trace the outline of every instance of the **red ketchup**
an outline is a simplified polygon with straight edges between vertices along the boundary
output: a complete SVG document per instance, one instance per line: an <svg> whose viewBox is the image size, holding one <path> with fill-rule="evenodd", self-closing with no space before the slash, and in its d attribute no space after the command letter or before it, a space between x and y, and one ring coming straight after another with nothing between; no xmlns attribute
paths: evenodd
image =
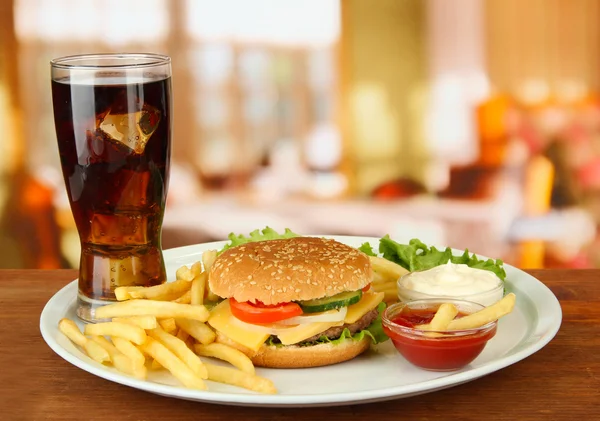
<svg viewBox="0 0 600 421"><path fill-rule="evenodd" d="M497 328L496 322L479 328L462 331L444 331L432 338L425 332L414 327L429 323L437 311L439 304L434 307L428 308L416 308L404 307L399 313L391 315L390 319L384 322L384 330L390 338L398 351L412 364L425 369L439 371L448 371L460 369L474 360L484 349L488 340L495 336ZM456 317L464 317L466 313L459 312Z"/></svg>

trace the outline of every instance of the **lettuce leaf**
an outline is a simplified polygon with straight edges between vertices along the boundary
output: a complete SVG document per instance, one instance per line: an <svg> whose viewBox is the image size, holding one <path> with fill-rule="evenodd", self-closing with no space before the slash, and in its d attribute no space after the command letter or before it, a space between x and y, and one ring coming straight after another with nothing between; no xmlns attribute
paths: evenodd
<svg viewBox="0 0 600 421"><path fill-rule="evenodd" d="M498 259L479 259L475 254L471 254L466 249L463 254L459 256L454 256L450 248L439 250L433 246L429 247L419 240L415 239L410 240L408 245L398 243L392 240L387 235L380 239L379 251L385 259L389 260L398 264L411 272L428 269L445 264L449 261L455 264L467 264L469 267L491 271L504 281L506 277L506 273L504 269L502 260Z"/></svg>
<svg viewBox="0 0 600 421"><path fill-rule="evenodd" d="M383 302L377 306L378 316L367 329L362 330L352 335L349 330L350 329L345 328L339 338L331 339L326 336L322 336L316 341L298 344L296 346L312 346L320 344L329 343L336 345L347 339L358 341L362 340L366 336L370 337L373 344L383 343L389 339L383 329L381 316L387 305ZM266 342L267 346L278 346L276 347L285 346L276 341L276 337L272 336Z"/></svg>
<svg viewBox="0 0 600 421"><path fill-rule="evenodd" d="M377 256L377 255L374 251L370 243L366 242L362 244L358 249L364 253L369 256Z"/></svg>
<svg viewBox="0 0 600 421"><path fill-rule="evenodd" d="M247 237L242 234L237 235L233 233L228 234L229 241L219 252L219 254L228 249L234 247L247 243L268 240L290 238L300 236L286 227L284 234L280 234L273 229L267 226L264 230L253 230Z"/></svg>

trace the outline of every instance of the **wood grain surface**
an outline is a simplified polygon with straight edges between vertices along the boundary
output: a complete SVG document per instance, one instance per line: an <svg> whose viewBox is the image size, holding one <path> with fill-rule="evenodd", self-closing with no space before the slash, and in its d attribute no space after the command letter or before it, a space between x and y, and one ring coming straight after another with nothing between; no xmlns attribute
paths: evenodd
<svg viewBox="0 0 600 421"><path fill-rule="evenodd" d="M300 419L347 420L353 417L377 420L392 418L413 421L442 419L465 420L600 420L600 270L539 270L530 272L548 286L560 300L563 311L563 325L554 340L539 352L520 362L475 381L438 392L381 403L325 408L287 409L247 408L198 403L156 396L98 378L71 365L56 355L44 342L39 331L39 318L43 307L52 295L77 276L75 271L0 270L0 420L14 421L23 420L203 420L296 420Z"/></svg>

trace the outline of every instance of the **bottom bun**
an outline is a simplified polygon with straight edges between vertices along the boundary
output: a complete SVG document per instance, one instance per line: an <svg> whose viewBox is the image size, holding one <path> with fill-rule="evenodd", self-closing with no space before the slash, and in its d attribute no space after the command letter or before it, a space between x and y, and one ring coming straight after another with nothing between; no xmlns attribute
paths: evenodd
<svg viewBox="0 0 600 421"><path fill-rule="evenodd" d="M263 345L256 354L250 357L255 366L261 367L278 368L303 368L316 367L330 365L346 361L354 358L366 351L369 347L371 342L370 338L365 336L362 340L357 341L350 338L344 340L340 343L335 345L327 343L310 346L271 346Z"/></svg>

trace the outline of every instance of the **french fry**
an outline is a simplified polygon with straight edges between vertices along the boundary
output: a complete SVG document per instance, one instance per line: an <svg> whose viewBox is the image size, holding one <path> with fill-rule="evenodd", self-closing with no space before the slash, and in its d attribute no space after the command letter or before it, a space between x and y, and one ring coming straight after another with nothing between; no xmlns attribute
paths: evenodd
<svg viewBox="0 0 600 421"><path fill-rule="evenodd" d="M209 251L205 251L202 255L202 261L204 268L204 272L209 273L212 266L217 257L217 251L215 250L207 250Z"/></svg>
<svg viewBox="0 0 600 421"><path fill-rule="evenodd" d="M435 332L427 332L423 335L434 338L443 336L443 334L438 333L434 331L442 331L446 330L449 324L455 317L458 313L458 308L454 304L448 303L443 303L438 309L436 313L430 323L426 325L424 325L422 329L418 326L416 327L422 330L431 331Z"/></svg>
<svg viewBox="0 0 600 421"><path fill-rule="evenodd" d="M95 342L86 338L86 341L83 347L86 352L92 359L101 364L105 362L110 362L110 356L107 351Z"/></svg>
<svg viewBox="0 0 600 421"><path fill-rule="evenodd" d="M202 264L199 262L195 262L191 267L191 271L194 276L194 279L198 277L198 276L202 271Z"/></svg>
<svg viewBox="0 0 600 421"><path fill-rule="evenodd" d="M226 367L205 363L208 373L208 379L214 381L245 388L254 391L267 394L275 394L277 391L272 381L262 377L244 372L235 368Z"/></svg>
<svg viewBox="0 0 600 421"><path fill-rule="evenodd" d="M195 389L202 390L206 390L207 388L205 383L199 376L195 375L193 371L173 353L158 341L150 337L141 347L143 351L149 354L176 377L184 386Z"/></svg>
<svg viewBox="0 0 600 421"><path fill-rule="evenodd" d="M139 366L144 366L145 362L145 356L134 344L129 341L119 337L111 337L112 342L116 348L118 350L132 361L134 365Z"/></svg>
<svg viewBox="0 0 600 421"><path fill-rule="evenodd" d="M191 336L189 336L185 341L186 344L190 350L194 351L194 346L197 342L196 339Z"/></svg>
<svg viewBox="0 0 600 421"><path fill-rule="evenodd" d="M165 318L167 319L162 319L158 320L158 322L161 328L168 333L172 334L177 332L177 326L174 318Z"/></svg>
<svg viewBox="0 0 600 421"><path fill-rule="evenodd" d="M151 365L151 369L156 370L162 369L164 368L156 359L152 359Z"/></svg>
<svg viewBox="0 0 600 421"><path fill-rule="evenodd" d="M175 336L181 340L185 342L190 336L186 331L182 329L178 329L177 333Z"/></svg>
<svg viewBox="0 0 600 421"><path fill-rule="evenodd" d="M110 356L111 361L115 368L120 371L140 379L145 379L147 372L146 367L142 365L141 366L134 364L132 360L118 350L115 346L102 336L92 336L91 339L107 351Z"/></svg>
<svg viewBox="0 0 600 421"><path fill-rule="evenodd" d="M186 266L182 266L176 270L176 279L179 280L184 280L190 282L194 279L194 274L191 270L191 269Z"/></svg>
<svg viewBox="0 0 600 421"><path fill-rule="evenodd" d="M135 344L140 345L144 343L147 336L145 330L139 327L130 324L115 322L106 322L102 323L90 324L85 325L84 332L86 335L95 336L114 336L129 340Z"/></svg>
<svg viewBox="0 0 600 421"><path fill-rule="evenodd" d="M209 313L205 307L200 305L196 306L165 301L157 301L138 299L110 304L96 309L96 316L101 319L116 317L122 317L144 315L152 315L158 318L184 318L196 320L203 322L208 321Z"/></svg>
<svg viewBox="0 0 600 421"><path fill-rule="evenodd" d="M429 330L436 331L441 331L446 330L448 326L458 313L458 308L454 304L448 303L443 303L438 309L436 313L433 318L429 324Z"/></svg>
<svg viewBox="0 0 600 421"><path fill-rule="evenodd" d="M117 322L129 324L137 326L143 329L151 329L155 328L159 325L155 316L151 316L143 315L145 316L140 316L118 317L112 318L112 322Z"/></svg>
<svg viewBox="0 0 600 421"><path fill-rule="evenodd" d="M208 344L214 342L216 335L214 331L204 323L198 322L197 320L193 320L180 318L176 318L176 323L179 328L184 330L191 336L203 344Z"/></svg>
<svg viewBox="0 0 600 421"><path fill-rule="evenodd" d="M70 340L75 344L83 348L87 355L100 364L110 361L110 355L101 347L84 336L74 321L66 318L64 318L59 321L59 330Z"/></svg>
<svg viewBox="0 0 600 421"><path fill-rule="evenodd" d="M189 304L191 303L191 290L187 290L183 295L172 301L176 303Z"/></svg>
<svg viewBox="0 0 600 421"><path fill-rule="evenodd" d="M380 292L384 292L384 301L390 303L388 302L398 301L399 299L397 293L397 291L392 291L389 290L385 291L377 291Z"/></svg>
<svg viewBox="0 0 600 421"><path fill-rule="evenodd" d="M202 260L205 273L206 271L207 277L205 287L206 293L206 297L207 301L212 302L218 301L219 297L215 294L211 290L208 283L208 275L217 257L217 250L207 250L202 255Z"/></svg>
<svg viewBox="0 0 600 421"><path fill-rule="evenodd" d="M395 283L396 281L385 276L378 272L373 271L372 284L374 285L390 283Z"/></svg>
<svg viewBox="0 0 600 421"><path fill-rule="evenodd" d="M87 342L87 338L83 335L79 328L74 321L66 318L62 318L59 322L58 326L60 331L70 340L77 345L83 348L86 342Z"/></svg>
<svg viewBox="0 0 600 421"><path fill-rule="evenodd" d="M207 289L207 298L206 296L207 301L211 302L215 302L219 300L220 298L220 297L213 293L212 290L211 291L209 286ZM207 286L209 285L207 282Z"/></svg>
<svg viewBox="0 0 600 421"><path fill-rule="evenodd" d="M386 291L396 293L397 291L397 287L395 283L386 283L382 284L372 284L373 289L379 292L384 292Z"/></svg>
<svg viewBox="0 0 600 421"><path fill-rule="evenodd" d="M398 280L402 276L408 273L409 271L401 266L384 258L375 256L369 256L374 271L389 279Z"/></svg>
<svg viewBox="0 0 600 421"><path fill-rule="evenodd" d="M133 291L139 290L145 288L141 286L123 286L121 287L117 287L114 292L115 292L116 299L119 301L123 301L128 300L134 298L130 296L130 292Z"/></svg>
<svg viewBox="0 0 600 421"><path fill-rule="evenodd" d="M448 330L463 330L476 328L496 320L512 312L516 301L516 297L514 293L509 293L497 302L479 311L458 319L453 320L448 326Z"/></svg>
<svg viewBox="0 0 600 421"><path fill-rule="evenodd" d="M135 299L145 299L163 301L168 301L176 299L190 289L191 285L190 281L182 279L172 282L168 282L163 284L132 291L128 292L130 296Z"/></svg>
<svg viewBox="0 0 600 421"><path fill-rule="evenodd" d="M251 374L255 374L255 368L251 360L243 353L237 349L231 347L220 343L212 343L207 345L199 344L194 345L194 349L199 356L211 357L226 361L245 373Z"/></svg>
<svg viewBox="0 0 600 421"><path fill-rule="evenodd" d="M191 291L191 305L202 305L204 299L205 287L207 279L207 272L201 272L192 282Z"/></svg>
<svg viewBox="0 0 600 421"><path fill-rule="evenodd" d="M397 295L398 291L397 284L395 283L391 284L387 283L386 284L376 285L378 284L373 285L373 287L376 291L381 292L386 292L393 293Z"/></svg>
<svg viewBox="0 0 600 421"><path fill-rule="evenodd" d="M158 341L177 356L182 361L198 376L203 379L207 379L207 371L199 357L190 350L184 341L174 336L167 333L163 330L159 328L148 330L148 335Z"/></svg>

